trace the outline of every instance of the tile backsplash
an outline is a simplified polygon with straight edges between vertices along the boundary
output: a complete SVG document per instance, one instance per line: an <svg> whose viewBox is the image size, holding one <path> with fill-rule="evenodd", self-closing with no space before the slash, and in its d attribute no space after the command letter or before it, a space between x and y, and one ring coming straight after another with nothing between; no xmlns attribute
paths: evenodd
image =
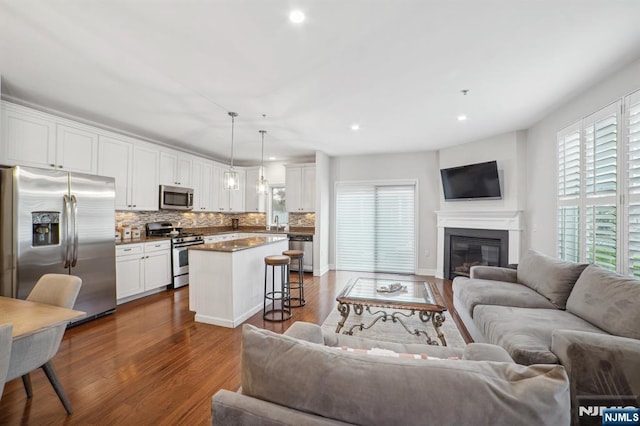
<svg viewBox="0 0 640 426"><path fill-rule="evenodd" d="M266 213L241 213L237 214L209 213L180 212L174 211L139 211L135 212L125 211L116 211L115 217L116 221L116 227L120 224L126 224L144 230L145 224L150 222L167 221L171 222L176 226L187 228L201 227L232 226L231 219L235 218L239 219L239 226L266 226ZM297 227L311 227L315 226L315 213L289 213L289 225Z"/></svg>

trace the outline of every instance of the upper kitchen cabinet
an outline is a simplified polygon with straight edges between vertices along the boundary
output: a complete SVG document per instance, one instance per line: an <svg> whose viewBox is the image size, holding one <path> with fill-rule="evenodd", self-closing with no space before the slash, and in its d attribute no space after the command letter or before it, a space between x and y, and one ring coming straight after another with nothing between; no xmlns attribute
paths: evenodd
<svg viewBox="0 0 640 426"><path fill-rule="evenodd" d="M58 124L57 127L56 152L56 163L58 167L70 171L91 174L97 174L98 150L98 135L93 132L74 127Z"/></svg>
<svg viewBox="0 0 640 426"><path fill-rule="evenodd" d="M192 173L193 157L187 154L181 153L177 151L169 150L162 150L160 153L160 184L165 185L187 187L192 187Z"/></svg>
<svg viewBox="0 0 640 426"><path fill-rule="evenodd" d="M56 117L26 107L2 102L2 129L3 133L0 160L3 164L30 166L44 168L53 168L86 173L95 174L97 169L97 134L85 129L79 123L77 127L56 122Z"/></svg>
<svg viewBox="0 0 640 426"><path fill-rule="evenodd" d="M214 163L213 170L213 195L212 193L213 210L220 212L245 212L245 198L246 174L244 168L234 168L238 172L239 180L239 190L224 190L224 172L228 170L228 166L218 163Z"/></svg>
<svg viewBox="0 0 640 426"><path fill-rule="evenodd" d="M213 197L213 162L207 161L194 160L192 166L192 182L194 193L194 204L193 211L203 212L212 211L214 210L212 201Z"/></svg>
<svg viewBox="0 0 640 426"><path fill-rule="evenodd" d="M149 147L114 138L101 135L99 139L99 150L98 175L115 177L116 203L116 210L132 210L151 211L158 210L159 196L158 171L159 151Z"/></svg>
<svg viewBox="0 0 640 426"><path fill-rule="evenodd" d="M265 194L256 192L257 181L260 177L260 167L246 168L245 202L245 212L265 212Z"/></svg>
<svg viewBox="0 0 640 426"><path fill-rule="evenodd" d="M285 178L286 202L286 207L288 212L315 212L315 164L301 164L297 165L286 166Z"/></svg>

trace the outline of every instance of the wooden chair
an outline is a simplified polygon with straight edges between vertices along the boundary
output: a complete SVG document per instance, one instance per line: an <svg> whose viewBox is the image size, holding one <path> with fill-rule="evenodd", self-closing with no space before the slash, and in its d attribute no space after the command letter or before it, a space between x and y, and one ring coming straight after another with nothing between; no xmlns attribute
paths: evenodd
<svg viewBox="0 0 640 426"><path fill-rule="evenodd" d="M11 353L12 345L12 333L13 329L12 324L1 324L0 327L0 400L2 397L3 391L8 371Z"/></svg>
<svg viewBox="0 0 640 426"><path fill-rule="evenodd" d="M66 328L66 324L61 324L14 341L11 356L7 381L22 377L23 382L28 398L33 396L29 373L38 368L42 368L69 415L73 413L72 407L52 365L51 360L57 352ZM30 301L48 304L71 309L74 305L82 283L80 278L72 275L60 274L45 274L38 281L27 298Z"/></svg>

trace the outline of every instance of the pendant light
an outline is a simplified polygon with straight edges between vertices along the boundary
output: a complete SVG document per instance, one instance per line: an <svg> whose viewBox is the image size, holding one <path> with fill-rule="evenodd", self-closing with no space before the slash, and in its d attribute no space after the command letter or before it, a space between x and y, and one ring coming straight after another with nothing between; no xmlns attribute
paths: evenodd
<svg viewBox="0 0 640 426"><path fill-rule="evenodd" d="M261 161L260 174L259 178L256 183L256 192L259 194L268 194L268 181L264 177L264 137L267 132L266 130L258 130L261 134L262 140L262 157Z"/></svg>
<svg viewBox="0 0 640 426"><path fill-rule="evenodd" d="M234 171L233 158L234 128L235 117L239 115L234 112L228 112L228 115L231 116L232 121L231 138L231 154L230 167L228 171L224 172L223 184L225 190L239 190L239 179L238 172Z"/></svg>

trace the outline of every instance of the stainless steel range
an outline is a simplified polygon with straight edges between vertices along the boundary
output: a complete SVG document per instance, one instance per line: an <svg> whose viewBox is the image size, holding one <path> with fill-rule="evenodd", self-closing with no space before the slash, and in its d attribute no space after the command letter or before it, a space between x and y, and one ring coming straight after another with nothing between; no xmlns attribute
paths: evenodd
<svg viewBox="0 0 640 426"><path fill-rule="evenodd" d="M169 289L181 287L189 283L188 247L195 245L205 244L202 234L192 233L184 233L181 227L174 227L171 222L154 222L146 224L146 233L147 237L171 237L172 245L172 270L173 280L172 284L168 286Z"/></svg>

